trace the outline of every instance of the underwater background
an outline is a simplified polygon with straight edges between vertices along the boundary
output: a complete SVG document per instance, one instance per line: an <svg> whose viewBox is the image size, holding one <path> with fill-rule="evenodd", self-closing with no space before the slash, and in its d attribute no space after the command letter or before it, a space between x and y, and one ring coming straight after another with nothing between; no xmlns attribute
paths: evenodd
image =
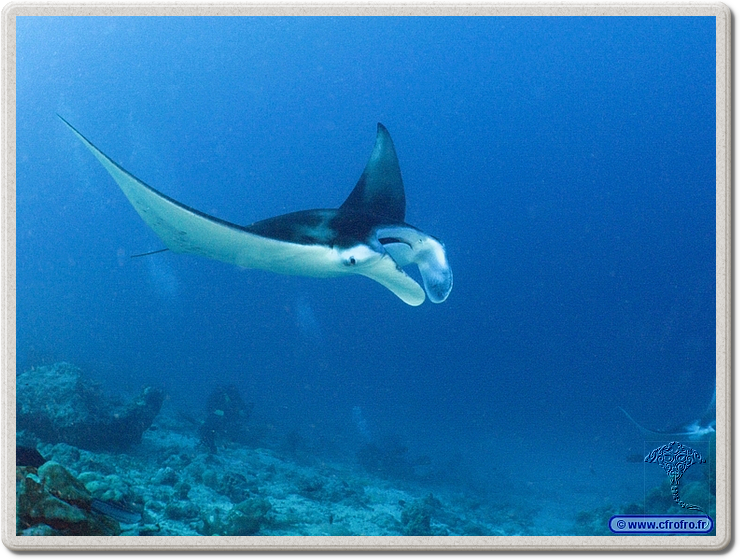
<svg viewBox="0 0 740 560"><path fill-rule="evenodd" d="M593 511L618 511L622 504L639 503L668 479L659 467L633 460L653 449L618 407L654 430L701 418L715 389L715 19L710 17L578 18L213 18L17 17L17 372L68 361L111 393L133 398L147 385L167 395L162 412L202 422L214 391L233 386L250 408L247 422L259 436L240 446L224 437L218 449L266 449L313 464L331 461L350 472L370 474L418 496L458 495L480 504L516 504L505 515L527 519L506 534L588 534ZM282 276L168 252L132 259L132 255L163 248L102 167L55 115L66 118L112 159L146 183L195 209L243 225L280 214L312 208L338 208L355 185L372 150L377 122L385 124L395 143L406 191L406 221L443 241L456 281L446 302L409 307L380 285L362 276L327 279ZM477 525L496 528L500 508ZM193 429L193 453L209 454ZM685 476L706 482L706 464ZM277 533L304 534L286 524ZM271 501L267 483L258 492Z"/></svg>

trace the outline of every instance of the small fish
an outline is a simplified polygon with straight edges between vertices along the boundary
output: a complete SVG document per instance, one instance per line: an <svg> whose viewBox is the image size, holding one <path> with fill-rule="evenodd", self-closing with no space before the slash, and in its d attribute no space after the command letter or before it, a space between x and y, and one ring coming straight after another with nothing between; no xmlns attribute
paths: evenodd
<svg viewBox="0 0 740 560"><path fill-rule="evenodd" d="M140 522L142 518L141 513L134 512L115 504L97 499L93 499L90 505L91 509L97 512L112 518L121 523L128 524L135 524Z"/></svg>

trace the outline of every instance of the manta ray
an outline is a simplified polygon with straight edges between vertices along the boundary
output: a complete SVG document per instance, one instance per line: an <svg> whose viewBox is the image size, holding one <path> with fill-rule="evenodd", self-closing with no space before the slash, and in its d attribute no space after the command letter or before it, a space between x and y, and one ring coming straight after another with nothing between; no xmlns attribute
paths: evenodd
<svg viewBox="0 0 740 560"><path fill-rule="evenodd" d="M716 434L716 389L710 403L702 417L685 424L679 425L666 430L651 430L644 427L635 420L632 417L627 411L620 407L618 407L625 415L641 432L646 437L662 439L684 439L697 441L711 437Z"/></svg>
<svg viewBox="0 0 740 560"><path fill-rule="evenodd" d="M182 204L143 182L110 159L67 121L58 115L99 161L116 182L139 215L172 252L198 255L246 268L259 269L290 275L329 277L357 274L368 277L384 286L409 305L418 306L428 297L434 303L445 302L452 288L453 276L442 242L405 222L405 194L398 160L393 142L387 128L378 122L374 149L357 184L340 208L305 210L277 216L244 226L231 223ZM403 266L417 264L424 288L404 271Z"/></svg>

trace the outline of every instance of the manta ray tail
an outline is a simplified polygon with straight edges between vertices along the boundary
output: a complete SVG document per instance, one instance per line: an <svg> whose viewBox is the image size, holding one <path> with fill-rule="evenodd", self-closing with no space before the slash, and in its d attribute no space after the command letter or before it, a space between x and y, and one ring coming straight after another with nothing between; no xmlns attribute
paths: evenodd
<svg viewBox="0 0 740 560"><path fill-rule="evenodd" d="M149 252L139 254L131 255L130 259L131 258L137 258L151 255L156 254L170 250L168 248L164 248L164 249L157 250Z"/></svg>

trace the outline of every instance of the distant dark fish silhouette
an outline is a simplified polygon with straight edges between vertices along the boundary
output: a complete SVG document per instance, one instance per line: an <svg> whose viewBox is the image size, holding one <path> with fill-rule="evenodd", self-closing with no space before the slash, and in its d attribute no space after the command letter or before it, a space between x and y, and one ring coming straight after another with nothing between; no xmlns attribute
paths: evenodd
<svg viewBox="0 0 740 560"><path fill-rule="evenodd" d="M16 466L37 468L43 465L46 461L44 458L36 448L22 446L16 445Z"/></svg>
<svg viewBox="0 0 740 560"><path fill-rule="evenodd" d="M702 417L686 424L682 424L665 430L655 430L647 429L636 421L632 417L627 411L620 407L618 407L632 423L640 429L644 436L657 437L663 439L686 439L694 441L703 439L716 433L716 389L711 401Z"/></svg>
<svg viewBox="0 0 740 560"><path fill-rule="evenodd" d="M97 499L93 499L91 503L91 509L108 516L124 524L134 524L140 522L142 518L141 513L134 512L117 505Z"/></svg>

